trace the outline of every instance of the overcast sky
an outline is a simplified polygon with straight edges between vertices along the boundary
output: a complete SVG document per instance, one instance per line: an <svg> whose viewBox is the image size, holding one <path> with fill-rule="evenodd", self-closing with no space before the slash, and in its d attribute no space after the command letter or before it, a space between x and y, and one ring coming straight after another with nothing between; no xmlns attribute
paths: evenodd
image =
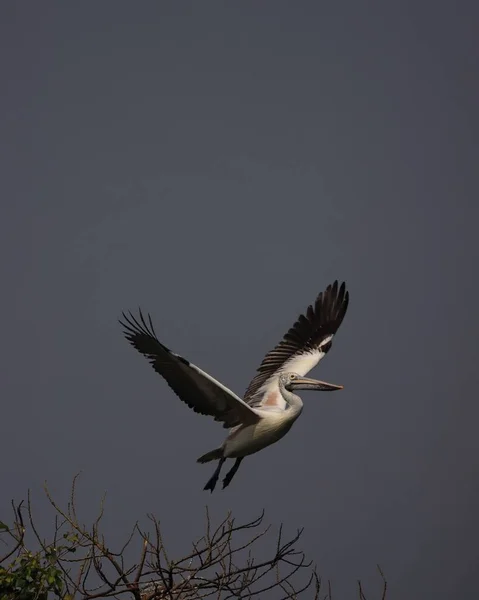
<svg viewBox="0 0 479 600"><path fill-rule="evenodd" d="M148 511L161 518L174 553L202 531L205 503L219 519L231 508L239 519L255 517L264 506L269 523L285 522L288 532L305 525L303 547L341 598L352 597L359 577L371 592L378 581L376 563L387 573L391 600L471 598L477 593L479 484L477 275L478 269L478 8L474 2L415 1L373 2L134 2L106 1L92 3L1 3L0 12L2 94L0 98L0 235L2 334L0 344L2 413L0 510L5 516L11 498L22 499L30 486L40 518L44 518L41 485L46 478L57 496L65 498L72 476L83 469L79 495L86 515L107 490L107 530L114 539ZM347 280L351 305L330 354L312 374L346 386L334 395L303 392L304 413L283 441L245 460L229 489L209 495L202 489L214 467L195 463L197 457L220 444L225 433L218 424L189 410L122 337L117 318L123 310L141 306L152 314L160 340L242 394L263 356L321 290L336 278Z"/></svg>

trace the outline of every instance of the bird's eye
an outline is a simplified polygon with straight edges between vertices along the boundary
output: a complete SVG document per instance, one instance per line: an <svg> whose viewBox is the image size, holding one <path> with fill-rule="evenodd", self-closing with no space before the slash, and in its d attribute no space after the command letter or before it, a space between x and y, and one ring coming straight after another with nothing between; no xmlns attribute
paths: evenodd
<svg viewBox="0 0 479 600"><path fill-rule="evenodd" d="M290 380L294 380L296 377L296 375L294 374L290 374Z"/></svg>

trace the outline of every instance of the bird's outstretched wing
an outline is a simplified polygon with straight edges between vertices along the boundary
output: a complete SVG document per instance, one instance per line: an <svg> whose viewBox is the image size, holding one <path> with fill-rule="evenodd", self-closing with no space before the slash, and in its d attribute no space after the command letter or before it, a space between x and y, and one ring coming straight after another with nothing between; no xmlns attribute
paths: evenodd
<svg viewBox="0 0 479 600"><path fill-rule="evenodd" d="M304 376L322 359L332 346L332 340L342 322L347 310L349 297L344 281L339 287L336 281L319 294L314 304L309 306L305 314L301 315L285 335L282 341L264 357L256 375L247 388L244 399L250 406L258 408L269 407L285 408L285 403L279 391L278 378L281 372L295 372Z"/></svg>
<svg viewBox="0 0 479 600"><path fill-rule="evenodd" d="M186 359L172 352L158 340L149 314L147 323L140 309L138 318L134 317L131 312L127 315L123 312L123 318L120 322L124 329L124 335L134 348L148 359L155 371L164 377L168 384L178 397L197 413L213 416L217 421L222 421L227 429L243 423L247 424L256 423L260 418L253 408L247 404L226 387Z"/></svg>

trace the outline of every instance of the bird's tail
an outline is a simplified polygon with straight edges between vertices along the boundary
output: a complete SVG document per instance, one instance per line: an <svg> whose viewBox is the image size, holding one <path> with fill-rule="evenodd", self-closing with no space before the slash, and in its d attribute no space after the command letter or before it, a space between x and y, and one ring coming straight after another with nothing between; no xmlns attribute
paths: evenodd
<svg viewBox="0 0 479 600"><path fill-rule="evenodd" d="M214 460L218 460L222 458L223 456L223 449L224 448L220 447L208 452L197 459L198 464L199 463L206 463Z"/></svg>

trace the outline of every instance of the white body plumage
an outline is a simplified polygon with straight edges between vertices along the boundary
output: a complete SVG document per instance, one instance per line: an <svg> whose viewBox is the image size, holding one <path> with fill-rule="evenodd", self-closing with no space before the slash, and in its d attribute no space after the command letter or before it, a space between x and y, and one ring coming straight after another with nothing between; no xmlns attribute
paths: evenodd
<svg viewBox="0 0 479 600"><path fill-rule="evenodd" d="M253 454L278 441L289 431L294 423L301 413L302 407L298 410L290 409L285 410L271 409L265 410L257 409L256 411L261 417L257 423L245 426L239 425L231 430L223 445L223 452L225 457L230 458L235 458L242 457Z"/></svg>

